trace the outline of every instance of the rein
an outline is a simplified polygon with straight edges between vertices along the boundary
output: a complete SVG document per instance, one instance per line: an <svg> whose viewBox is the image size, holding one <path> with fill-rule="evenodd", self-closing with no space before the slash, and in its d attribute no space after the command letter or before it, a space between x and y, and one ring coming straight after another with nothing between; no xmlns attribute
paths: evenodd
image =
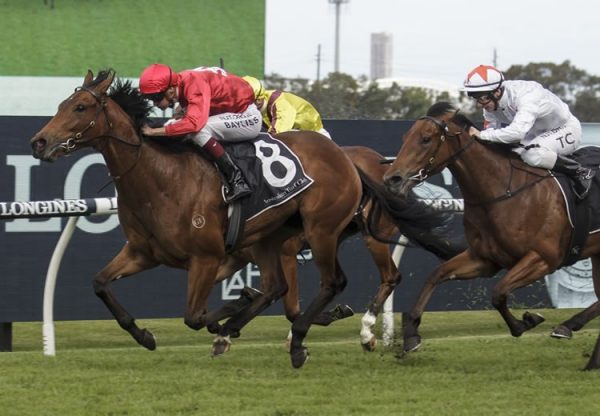
<svg viewBox="0 0 600 416"><path fill-rule="evenodd" d="M553 176L549 173L546 175L538 175L538 174L514 165L510 159L509 161L511 169L508 184L506 190L503 195L479 202L474 202L464 201L466 205L475 206L480 206L493 204L513 197L525 190L535 185L539 182L547 178ZM474 138L465 145L460 147L457 151L441 162L434 165L433 162L443 143L448 137L457 137L460 144L460 136L461 132L453 134L449 134L448 126L445 122L430 116L423 116L418 119L431 121L440 129L442 134L435 150L426 167L419 170L419 173L407 179L420 181L421 182L428 178L430 173L441 166L447 166L455 162L463 152L476 142ZM538 176L537 179L522 186L515 191L511 191L511 187L513 176L513 171L516 169ZM465 126L462 132L466 131L467 126Z"/></svg>
<svg viewBox="0 0 600 416"><path fill-rule="evenodd" d="M99 95L94 91L84 86L76 87L74 94L80 91L85 91L92 95L99 105L94 117L85 128L57 146L64 150L67 155L73 151L79 145L90 142L100 137L105 137L117 140L121 143L138 148L136 159L131 166L119 175L109 175L115 180L120 180L123 176L131 171L137 164L141 156L142 142L141 137L139 143L131 143L120 137L110 134L103 134L89 138L84 138L83 135L90 129L94 127L101 112L104 112L109 131L113 129L113 124L110 120L107 111L108 104L106 100L106 94Z"/></svg>

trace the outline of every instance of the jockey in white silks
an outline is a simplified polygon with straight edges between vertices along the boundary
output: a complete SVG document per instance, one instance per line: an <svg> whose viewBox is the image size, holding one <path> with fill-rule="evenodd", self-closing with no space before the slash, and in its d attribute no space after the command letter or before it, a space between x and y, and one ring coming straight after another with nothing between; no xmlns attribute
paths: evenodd
<svg viewBox="0 0 600 416"><path fill-rule="evenodd" d="M493 66L481 65L470 71L464 83L464 89L470 97L474 98L483 110L484 120L484 131L470 128L470 134L484 140L498 143L521 144L513 150L519 154L523 161L532 166L549 169L564 173L574 179L574 191L579 199L584 199L588 193L595 172L591 169L583 166L568 156L576 150L581 142L582 132L580 121L570 113L569 106L554 94L535 81L504 80L503 74Z"/></svg>

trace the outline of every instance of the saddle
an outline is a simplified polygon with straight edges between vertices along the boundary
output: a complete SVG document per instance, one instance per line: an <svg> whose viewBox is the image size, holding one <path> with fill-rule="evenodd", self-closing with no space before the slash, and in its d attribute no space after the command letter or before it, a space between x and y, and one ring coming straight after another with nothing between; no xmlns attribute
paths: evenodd
<svg viewBox="0 0 600 416"><path fill-rule="evenodd" d="M312 185L314 180L306 174L300 160L286 144L267 133L260 133L255 139L234 143L223 143L225 149L243 173L246 181L253 191L251 195L233 203L229 208L230 218L228 230L226 236L226 244L228 251L234 248L243 230L243 224L268 210L284 203L302 192Z"/></svg>
<svg viewBox="0 0 600 416"><path fill-rule="evenodd" d="M593 180L591 188L587 197L582 201L578 201L573 189L572 179L566 175L558 172L552 172L561 189L565 202L568 217L573 230L569 249L560 267L572 265L580 259L580 254L589 234L600 231L600 178L597 172ZM594 167L597 171L600 164L600 147L594 146L586 146L579 149L574 153L569 156L585 167Z"/></svg>

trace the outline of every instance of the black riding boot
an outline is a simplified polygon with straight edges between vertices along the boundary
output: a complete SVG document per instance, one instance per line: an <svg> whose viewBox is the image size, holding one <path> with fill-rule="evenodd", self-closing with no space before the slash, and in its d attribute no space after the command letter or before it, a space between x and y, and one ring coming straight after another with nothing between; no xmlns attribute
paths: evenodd
<svg viewBox="0 0 600 416"><path fill-rule="evenodd" d="M583 200L587 195L591 186L593 178L595 174L595 170L583 166L573 159L559 155L553 169L558 172L566 174L574 180L574 192L579 200Z"/></svg>
<svg viewBox="0 0 600 416"><path fill-rule="evenodd" d="M225 201L228 203L244 197L250 194L251 190L246 181L241 171L226 152L223 155L215 160L218 168L223 175L226 181Z"/></svg>

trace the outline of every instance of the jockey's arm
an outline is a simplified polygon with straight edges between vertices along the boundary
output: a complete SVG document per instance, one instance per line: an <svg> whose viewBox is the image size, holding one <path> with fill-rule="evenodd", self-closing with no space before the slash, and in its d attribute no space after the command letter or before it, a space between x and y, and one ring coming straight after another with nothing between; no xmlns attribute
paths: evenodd
<svg viewBox="0 0 600 416"><path fill-rule="evenodd" d="M282 96L281 96L275 100L268 110L270 112L271 126L268 132L272 134L280 133L292 130L296 121L297 113L296 109Z"/></svg>
<svg viewBox="0 0 600 416"><path fill-rule="evenodd" d="M205 126L208 120L211 101L210 87L204 82L200 81L184 86L183 93L185 100L184 105L185 111L182 117L164 126L165 135L170 136L180 136L192 133L197 133Z"/></svg>
<svg viewBox="0 0 600 416"><path fill-rule="evenodd" d="M146 124L144 124L141 129L143 135L146 136L165 136L166 134L166 130L164 126L156 128L153 128Z"/></svg>
<svg viewBox="0 0 600 416"><path fill-rule="evenodd" d="M536 120L535 109L527 107L521 107L517 112L512 122L508 126L497 129L488 129L481 132L480 137L485 140L502 143L517 143L524 139L529 131L533 126Z"/></svg>

